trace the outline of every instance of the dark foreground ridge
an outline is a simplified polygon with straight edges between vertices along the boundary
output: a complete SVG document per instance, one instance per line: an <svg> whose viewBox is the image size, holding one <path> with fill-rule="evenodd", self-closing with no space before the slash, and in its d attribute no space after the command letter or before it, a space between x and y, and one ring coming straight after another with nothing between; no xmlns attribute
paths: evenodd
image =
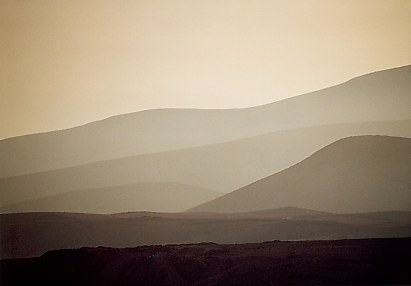
<svg viewBox="0 0 411 286"><path fill-rule="evenodd" d="M290 241L284 242L276 241L256 244L222 245L207 243L185 245L148 246L118 249L112 248L84 248L73 250L63 250L51 251L38 258L1 260L1 285L179 285L268 285L303 284L307 285L336 284L411 284L411 238L385 238L383 239L371 239L323 241Z"/></svg>

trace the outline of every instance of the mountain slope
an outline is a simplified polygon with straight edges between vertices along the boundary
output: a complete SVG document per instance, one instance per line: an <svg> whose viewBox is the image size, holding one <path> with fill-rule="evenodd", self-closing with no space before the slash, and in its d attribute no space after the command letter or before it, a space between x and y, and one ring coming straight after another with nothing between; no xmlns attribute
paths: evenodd
<svg viewBox="0 0 411 286"><path fill-rule="evenodd" d="M26 201L0 208L0 213L21 212L31 212L42 211L53 212L65 211L63 212L98 213L103 214L145 210L159 212L177 212L184 211L197 205L216 198L223 194L202 188L187 185L172 183L140 183L104 188L80 190Z"/></svg>
<svg viewBox="0 0 411 286"><path fill-rule="evenodd" d="M380 237L406 237L411 236L411 212L387 212L360 214L333 214L303 209L283 208L260 212L229 214L201 213L155 213L143 212L106 215L66 213L36 213L6 214L0 215L0 258L11 258L37 256L49 250L90 246L129 247L140 245L148 245L209 242L222 243L238 243L261 242L272 240L301 240L355 238Z"/></svg>
<svg viewBox="0 0 411 286"><path fill-rule="evenodd" d="M411 65L399 68L374 73L356 78L340 85L266 105L251 108L227 110L205 110L173 109L153 110L117 116L71 129L12 138L0 141L0 157L2 161L0 168L0 177L8 177L61 168L134 155L161 152L219 143L288 129L330 124L411 119L409 108L411 104Z"/></svg>
<svg viewBox="0 0 411 286"><path fill-rule="evenodd" d="M374 134L411 137L411 120L386 122L345 124L321 126L283 131L225 143L176 151L135 156L120 159L98 162L81 166L23 176L0 179L0 207L24 201L77 190L97 188L114 187L119 185L139 183L173 182L200 187L221 192L230 192L265 177L278 172L299 162L321 148L341 138L353 135Z"/></svg>
<svg viewBox="0 0 411 286"><path fill-rule="evenodd" d="M300 163L283 171L249 185L215 200L204 204L192 209L191 211L228 212L241 212L289 206L336 212L357 212L399 210L411 210L411 139L380 136L359 136L340 140L322 149Z"/></svg>

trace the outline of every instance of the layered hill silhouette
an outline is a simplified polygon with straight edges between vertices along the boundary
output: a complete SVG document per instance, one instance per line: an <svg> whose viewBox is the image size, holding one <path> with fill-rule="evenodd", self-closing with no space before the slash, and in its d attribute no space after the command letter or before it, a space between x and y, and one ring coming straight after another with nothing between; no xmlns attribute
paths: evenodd
<svg viewBox="0 0 411 286"><path fill-rule="evenodd" d="M306 208L340 213L353 212L384 211L395 210L411 210L411 139L385 136L359 136L342 139L322 149L303 161L285 170L251 184L217 199L199 206L191 210L201 212L244 212L288 206Z"/></svg>
<svg viewBox="0 0 411 286"><path fill-rule="evenodd" d="M118 186L68 192L52 196L30 200L0 208L0 213L35 212L43 211L52 212L60 211L87 213L115 213L127 211L143 210L147 211L180 212L216 198L223 194L202 188L187 185L165 182L162 183L141 183Z"/></svg>
<svg viewBox="0 0 411 286"><path fill-rule="evenodd" d="M283 130L328 124L352 123L411 119L409 108L411 101L409 94L411 87L411 65L399 68L374 73L356 78L340 85L266 105L251 108L227 110L205 110L173 109L153 110L123 115L65 130L17 137L0 141L0 157L2 161L0 168L0 177L8 177L76 166L98 161L107 160L142 154L155 153L207 145L242 139Z"/></svg>
<svg viewBox="0 0 411 286"><path fill-rule="evenodd" d="M411 237L411 212L386 212L355 214L335 214L304 209L288 208L283 208L257 212L228 214L206 213L162 213L142 212L107 215L68 213L34 213L6 214L0 215L0 259L39 256L50 250L73 248L105 246L110 247L134 247L138 245L148 245L210 242L221 243L238 243L261 242L272 240L302 240L356 238L385 237Z"/></svg>
<svg viewBox="0 0 411 286"><path fill-rule="evenodd" d="M58 170L0 179L0 212L19 212L39 210L41 205L45 207L43 210L108 213L112 211L109 190L115 198L117 192L125 185L170 182L174 184L192 185L194 194L199 194L196 189L207 189L219 192L230 192L296 164L316 151L341 138L352 135L377 134L411 137L411 120L400 121L342 124L311 127L283 131L219 144L161 153L140 155L119 159L97 162ZM132 210L175 211L180 209L165 206L160 210L153 199L157 195L146 192L145 200L153 205L146 204L144 209L137 208ZM87 208L85 203L78 204L62 203L64 197L73 201L82 201L82 192L85 200L92 202L91 194L95 194L95 201L98 207L92 204ZM123 209L116 208L116 212L130 211L129 204L125 204ZM99 196L98 190L105 190L106 196ZM70 195L57 196L72 191ZM200 197L197 204L204 201ZM57 206L65 206L59 210ZM187 206L187 209L196 205ZM171 191L169 197L173 196Z"/></svg>

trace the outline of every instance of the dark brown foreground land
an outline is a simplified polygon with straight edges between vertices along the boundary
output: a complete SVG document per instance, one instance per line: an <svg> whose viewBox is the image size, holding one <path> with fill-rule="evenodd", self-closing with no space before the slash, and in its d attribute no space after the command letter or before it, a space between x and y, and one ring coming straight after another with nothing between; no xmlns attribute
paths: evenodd
<svg viewBox="0 0 411 286"><path fill-rule="evenodd" d="M293 241L283 242L277 241L253 244L223 245L208 243L185 245L150 246L118 249L112 248L84 248L73 250L63 250L51 251L38 258L1 260L1 285L210 285L264 285L309 284L321 285L328 284L411 284L411 238L387 238L385 239L363 239L324 241Z"/></svg>

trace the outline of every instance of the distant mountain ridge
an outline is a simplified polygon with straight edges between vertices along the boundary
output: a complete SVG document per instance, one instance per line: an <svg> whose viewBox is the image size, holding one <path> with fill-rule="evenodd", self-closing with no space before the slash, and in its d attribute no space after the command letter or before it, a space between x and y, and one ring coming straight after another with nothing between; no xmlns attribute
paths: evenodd
<svg viewBox="0 0 411 286"><path fill-rule="evenodd" d="M411 139L385 136L359 136L342 139L320 150L301 162L285 170L251 184L217 199L194 208L190 211L233 213L238 212L253 211L288 206L334 212L367 212L372 211L411 210Z"/></svg>
<svg viewBox="0 0 411 286"><path fill-rule="evenodd" d="M73 212L86 213L107 214L139 210L166 212L181 212L200 204L216 198L223 194L199 187L168 182L158 182L156 183L139 183L94 189L78 190L25 201L0 208L0 213L37 212L47 211L48 212Z"/></svg>
<svg viewBox="0 0 411 286"><path fill-rule="evenodd" d="M80 165L97 161L114 159L133 155L154 153L182 149L230 141L289 129L328 124L333 124L411 119L409 108L411 104L411 65L361 76L336 86L266 105L251 108L227 110L203 110L175 109L153 110L117 116L71 129L11 138L0 141L0 157L2 161L0 168L0 177L8 177Z"/></svg>
<svg viewBox="0 0 411 286"><path fill-rule="evenodd" d="M230 192L289 167L306 158L316 151L346 136L376 134L411 137L411 120L373 123L359 123L319 126L289 130L223 143L177 151L133 156L114 160L96 162L80 166L22 176L0 179L0 207L14 204L12 210L17 211L26 211L31 208L28 203L22 202L41 198L48 201L54 206L61 205L45 198L67 192L92 190L97 195L96 189L118 189L127 184L154 184L164 182L170 182L175 184L192 185L194 194L200 188L226 193ZM169 211L169 207L164 209L150 208L147 204L148 210ZM90 210L81 209L85 212L97 212L94 207L90 205ZM107 204L107 210L99 209L99 212L107 213L110 208ZM116 211L130 211L125 207ZM11 208L0 208L3 212Z"/></svg>

